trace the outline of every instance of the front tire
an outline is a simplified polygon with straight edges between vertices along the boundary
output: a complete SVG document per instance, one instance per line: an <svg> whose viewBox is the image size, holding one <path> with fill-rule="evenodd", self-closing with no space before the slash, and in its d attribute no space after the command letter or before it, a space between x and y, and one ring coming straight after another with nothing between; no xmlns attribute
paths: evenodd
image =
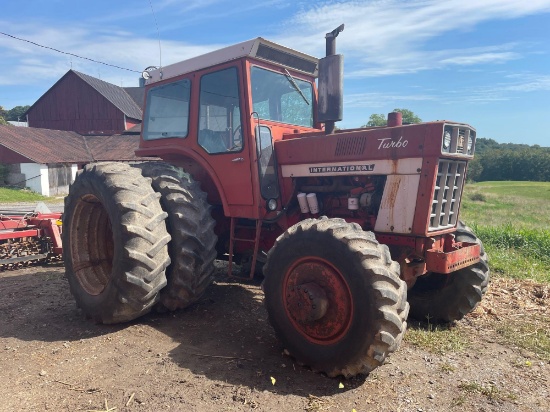
<svg viewBox="0 0 550 412"><path fill-rule="evenodd" d="M148 312L158 300L159 292L166 284L165 269L170 262L167 246L170 239L164 221L167 215L160 207L158 194L153 191L148 180L142 177L138 170L121 163L100 163L87 165L77 176L65 200L65 210L63 218L63 254L68 282L77 304L88 317L99 323L109 324L130 321Z"/></svg>
<svg viewBox="0 0 550 412"><path fill-rule="evenodd" d="M372 233L363 231L359 225L348 223L342 219L323 219L310 219L297 223L280 236L269 253L264 271L265 277L265 300L270 321L285 347L300 363L305 364L332 377L340 375L351 377L361 373L367 373L382 364L388 355L397 349L405 332L408 307L406 296L406 285L399 277L399 265L392 261L387 247L378 243Z"/></svg>
<svg viewBox="0 0 550 412"><path fill-rule="evenodd" d="M480 261L475 264L457 271L450 274L429 273L418 278L414 286L409 290L408 295L411 317L420 320L434 322L449 322L459 320L475 309L481 300L487 289L490 278L490 274L487 255L484 250L482 243L473 232L471 228L467 227L463 222L459 222L455 235L457 241L462 242L476 243L481 246Z"/></svg>

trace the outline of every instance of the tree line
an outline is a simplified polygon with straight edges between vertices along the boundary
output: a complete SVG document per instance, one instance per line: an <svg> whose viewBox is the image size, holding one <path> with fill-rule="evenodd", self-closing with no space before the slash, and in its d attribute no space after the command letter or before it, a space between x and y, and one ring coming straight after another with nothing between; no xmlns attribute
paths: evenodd
<svg viewBox="0 0 550 412"><path fill-rule="evenodd" d="M475 157L469 164L468 171L468 180L473 181L500 181L504 180L527 181L550 181L550 147L542 147L538 145L530 146L526 144L500 143L490 138L478 138L476 142ZM423 121L411 110L397 108L393 111L402 113L403 123L419 123ZM386 126L386 116L382 114L372 114L367 123L361 127L378 126Z"/></svg>
<svg viewBox="0 0 550 412"><path fill-rule="evenodd" d="M550 147L542 147L538 145L529 146L525 144L499 143L492 139L484 138L478 138L476 142L476 149L474 160L470 162L468 169L468 179L472 181L500 181L504 180L525 181L550 181Z"/></svg>
<svg viewBox="0 0 550 412"><path fill-rule="evenodd" d="M7 124L7 121L26 121L23 115L31 106L17 106L9 110L5 110L1 105L0 107L0 124Z"/></svg>

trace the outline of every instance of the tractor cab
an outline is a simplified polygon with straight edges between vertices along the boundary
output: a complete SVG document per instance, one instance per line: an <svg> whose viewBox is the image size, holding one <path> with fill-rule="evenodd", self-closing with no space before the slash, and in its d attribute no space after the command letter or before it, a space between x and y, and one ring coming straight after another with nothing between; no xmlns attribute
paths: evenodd
<svg viewBox="0 0 550 412"><path fill-rule="evenodd" d="M223 205L224 216L260 219L270 210L281 209L280 193L272 142L282 139L285 134L320 131L316 113L316 80L318 69L318 59L268 41L261 37L168 66L145 71L146 85L146 101L142 134L138 154L142 156L157 156L183 168L201 182L211 204Z"/></svg>

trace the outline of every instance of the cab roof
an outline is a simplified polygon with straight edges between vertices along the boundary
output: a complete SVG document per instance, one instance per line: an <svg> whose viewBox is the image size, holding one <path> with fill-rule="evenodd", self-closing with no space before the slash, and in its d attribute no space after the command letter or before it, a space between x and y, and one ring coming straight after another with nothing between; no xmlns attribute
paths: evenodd
<svg viewBox="0 0 550 412"><path fill-rule="evenodd" d="M318 59L314 57L258 37L258 38L233 45L202 55L170 65L152 70L147 71L150 78L146 79L146 84L150 84L202 69L245 57L250 57L272 63L290 69L317 77L318 73Z"/></svg>

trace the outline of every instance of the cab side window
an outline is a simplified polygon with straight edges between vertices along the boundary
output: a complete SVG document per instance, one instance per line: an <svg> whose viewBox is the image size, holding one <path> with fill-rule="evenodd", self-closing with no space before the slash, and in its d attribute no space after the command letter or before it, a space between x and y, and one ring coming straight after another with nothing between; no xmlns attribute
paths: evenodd
<svg viewBox="0 0 550 412"><path fill-rule="evenodd" d="M242 151L243 143L241 123L241 114L239 106L239 88L237 68L233 67L216 72L203 75L200 81L200 100L199 121L198 142L208 153L213 154Z"/></svg>
<svg viewBox="0 0 550 412"><path fill-rule="evenodd" d="M144 117L143 136L144 140L152 140L176 137L185 138L188 133L190 91L191 83L187 78L179 81L155 87L150 89L147 95L146 111Z"/></svg>

